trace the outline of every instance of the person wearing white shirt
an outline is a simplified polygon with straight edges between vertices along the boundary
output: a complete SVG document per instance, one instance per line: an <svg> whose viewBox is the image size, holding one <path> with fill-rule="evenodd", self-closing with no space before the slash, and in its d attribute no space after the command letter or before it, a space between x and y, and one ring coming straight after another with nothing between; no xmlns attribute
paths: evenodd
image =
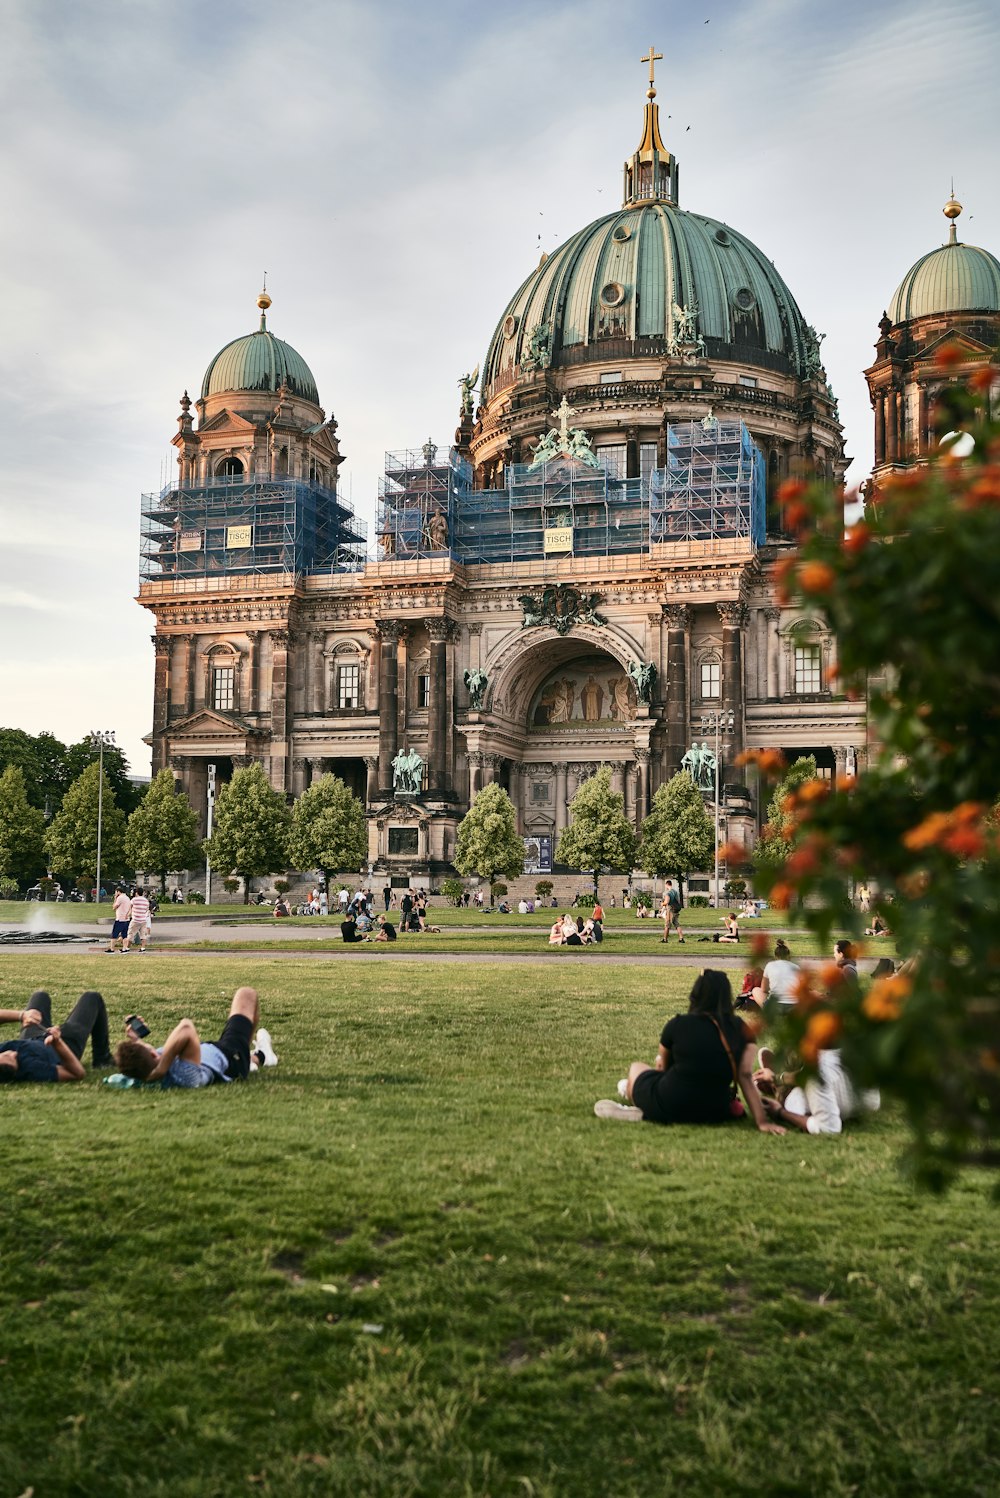
<svg viewBox="0 0 1000 1498"><path fill-rule="evenodd" d="M775 945L773 959L764 966L761 986L764 998L773 996L777 1002L785 1006L792 1006L796 1001L795 991L800 972L799 965L792 961L790 950L784 940L778 939Z"/></svg>

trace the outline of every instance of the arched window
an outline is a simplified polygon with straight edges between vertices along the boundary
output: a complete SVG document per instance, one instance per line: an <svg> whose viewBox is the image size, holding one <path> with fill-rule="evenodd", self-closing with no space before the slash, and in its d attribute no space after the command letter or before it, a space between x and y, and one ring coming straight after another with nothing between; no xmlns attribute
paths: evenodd
<svg viewBox="0 0 1000 1498"><path fill-rule="evenodd" d="M237 457L229 456L224 459L219 465L216 470L217 476L228 477L242 476L245 471L243 463Z"/></svg>

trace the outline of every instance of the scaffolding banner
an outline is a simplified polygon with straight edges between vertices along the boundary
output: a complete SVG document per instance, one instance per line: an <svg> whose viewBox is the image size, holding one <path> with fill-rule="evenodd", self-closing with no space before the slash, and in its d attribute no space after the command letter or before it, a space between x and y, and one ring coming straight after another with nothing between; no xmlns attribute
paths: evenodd
<svg viewBox="0 0 1000 1498"><path fill-rule="evenodd" d="M183 552L199 552L202 547L202 530L186 530L179 533L179 549Z"/></svg>
<svg viewBox="0 0 1000 1498"><path fill-rule="evenodd" d="M573 552L573 531L571 527L547 528L543 533L544 552L548 554Z"/></svg>
<svg viewBox="0 0 1000 1498"><path fill-rule="evenodd" d="M252 544L252 525L229 525L226 531L226 549L242 549L249 548Z"/></svg>

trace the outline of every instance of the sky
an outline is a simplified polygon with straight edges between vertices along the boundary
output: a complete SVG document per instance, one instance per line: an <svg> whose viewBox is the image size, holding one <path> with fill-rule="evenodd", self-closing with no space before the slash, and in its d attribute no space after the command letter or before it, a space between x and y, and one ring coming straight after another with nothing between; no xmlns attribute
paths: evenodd
<svg viewBox="0 0 1000 1498"><path fill-rule="evenodd" d="M847 482L859 485L871 467L872 419L864 378L884 306L911 263L947 238L941 210L952 186L965 207L959 237L1000 255L996 154L999 118L1000 7L992 0L841 0L705 0L435 1L435 5L388 0L73 0L0 0L5 45L0 57L2 334L0 338L0 724L75 740L94 728L114 730L136 773L148 773L153 674L152 616L136 604L140 497L171 477L179 396L198 392L205 368L220 347L257 326L256 295L267 270L271 331L297 348L315 374L323 407L338 418L344 490L370 529L384 451L450 440L458 417L458 378L480 362L507 301L544 251L620 204L622 162L639 141L650 42L665 56L656 73L664 139L681 163L681 205L734 225L767 253L818 331L853 462Z"/></svg>

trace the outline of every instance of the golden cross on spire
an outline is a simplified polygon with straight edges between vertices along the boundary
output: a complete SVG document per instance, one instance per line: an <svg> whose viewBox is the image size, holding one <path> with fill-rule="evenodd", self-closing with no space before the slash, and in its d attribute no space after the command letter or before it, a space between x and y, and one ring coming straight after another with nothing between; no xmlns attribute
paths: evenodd
<svg viewBox="0 0 1000 1498"><path fill-rule="evenodd" d="M655 62L663 59L663 54L657 53L651 43L649 50L649 54L640 60L644 63L649 63L649 89L647 97L651 98L655 97L655 81L654 76Z"/></svg>

